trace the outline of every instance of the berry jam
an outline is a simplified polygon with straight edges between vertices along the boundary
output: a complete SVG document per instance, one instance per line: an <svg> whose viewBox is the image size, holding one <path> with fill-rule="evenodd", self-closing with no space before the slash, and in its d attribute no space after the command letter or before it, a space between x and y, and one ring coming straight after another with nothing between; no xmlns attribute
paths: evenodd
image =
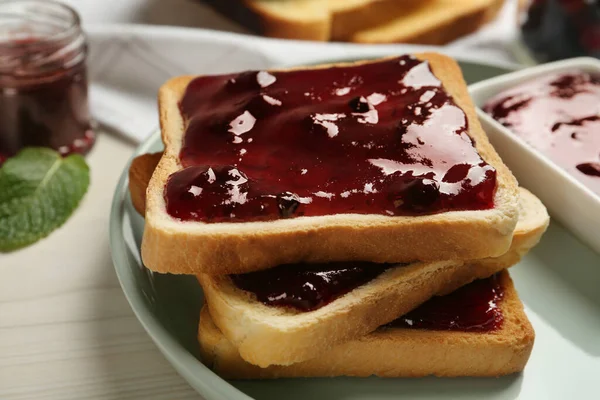
<svg viewBox="0 0 600 400"><path fill-rule="evenodd" d="M94 145L95 137L90 125L90 117L88 109L88 88L85 59L87 55L86 39L79 25L79 18L73 10L61 4L42 1L23 1L0 3L0 153L10 157L24 147L34 146L51 147L65 155L72 153L85 153Z"/></svg>
<svg viewBox="0 0 600 400"><path fill-rule="evenodd" d="M586 56L600 57L600 2L596 0L531 0L521 28L523 41L529 48L538 61L545 62L581 56Z"/></svg>
<svg viewBox="0 0 600 400"><path fill-rule="evenodd" d="M91 128L87 105L87 83L84 64L66 71L62 70L50 77L11 87L0 79L0 86L5 87L0 97L0 143L0 150L10 155L15 155L22 147L37 146L54 148L63 155L74 153L86 153L94 144L95 136Z"/></svg>
<svg viewBox="0 0 600 400"><path fill-rule="evenodd" d="M434 297L417 308L387 325L389 327L394 327L420 329L479 332L486 332L499 329L503 321L503 315L498 303L503 299L504 292L497 275L490 278L475 281L445 296Z"/></svg>
<svg viewBox="0 0 600 400"><path fill-rule="evenodd" d="M600 123L600 75L577 70L564 73L544 76L522 84L499 94L488 101L484 107L486 112L532 146L549 157L554 162L596 193L600 195Z"/></svg>
<svg viewBox="0 0 600 400"><path fill-rule="evenodd" d="M377 264L361 262L342 262L338 263L302 264L281 265L267 270L229 276L238 288L251 292L256 295L258 301L266 305L290 308L305 312L320 308L358 287L374 279L391 266L386 264Z"/></svg>
<svg viewBox="0 0 600 400"><path fill-rule="evenodd" d="M496 170L481 158L468 135L468 122L464 112L455 103L432 72L428 64L410 55L378 62L354 66L280 72L255 71L229 75L198 77L189 84L180 104L186 127L180 158L184 169L171 175L166 185L165 196L168 214L179 219L209 222L269 220L301 216L315 216L345 213L391 215L412 215L457 210L476 210L492 208L496 184Z"/></svg>

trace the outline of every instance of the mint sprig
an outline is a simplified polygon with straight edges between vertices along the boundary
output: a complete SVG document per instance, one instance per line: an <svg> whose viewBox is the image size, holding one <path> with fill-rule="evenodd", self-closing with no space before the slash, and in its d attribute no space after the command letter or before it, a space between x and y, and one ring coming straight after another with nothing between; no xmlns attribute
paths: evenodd
<svg viewBox="0 0 600 400"><path fill-rule="evenodd" d="M29 245L45 237L64 223L77 207L89 187L89 168L81 155L73 155L63 158L55 151L45 148L27 148L8 160L0 168L0 252L12 251Z"/></svg>

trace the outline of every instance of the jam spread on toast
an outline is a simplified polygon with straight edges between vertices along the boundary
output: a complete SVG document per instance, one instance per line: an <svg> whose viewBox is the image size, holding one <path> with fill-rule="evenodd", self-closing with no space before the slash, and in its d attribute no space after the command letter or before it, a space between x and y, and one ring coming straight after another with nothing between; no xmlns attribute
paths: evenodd
<svg viewBox="0 0 600 400"><path fill-rule="evenodd" d="M319 309L358 287L371 281L388 269L399 265L379 264L360 262L342 262L338 263L306 264L295 264L283 265L262 271L240 274L228 275L239 289L252 293L258 301L266 305L293 309L303 312ZM496 274L495 275L489 278L478 280L466 285L447 295L434 297L412 311L388 324L387 327L392 327L439 330L485 332L499 329L503 321L503 316L499 304L505 293Z"/></svg>
<svg viewBox="0 0 600 400"><path fill-rule="evenodd" d="M498 277L495 275L489 278L478 280L466 285L447 295L432 298L416 309L390 323L386 327L393 327L436 330L483 332L493 331L501 327L503 320L503 314L498 304L505 294Z"/></svg>
<svg viewBox="0 0 600 400"><path fill-rule="evenodd" d="M355 65L275 72L257 71L217 76L198 77L188 84L179 106L186 125L180 157L183 168L169 177L164 194L168 213L175 218L208 222L264 221L290 217L341 214L418 215L454 210L479 210L492 208L496 185L496 170L482 159L468 134L468 120L426 63L410 55L377 62Z"/></svg>
<svg viewBox="0 0 600 400"><path fill-rule="evenodd" d="M578 70L566 72L543 76L502 92L488 101L484 108L486 112L532 146L544 154L600 196L600 73L590 73Z"/></svg>
<svg viewBox="0 0 600 400"><path fill-rule="evenodd" d="M253 293L259 301L266 305L290 308L305 312L320 308L358 287L374 279L392 266L387 264L378 264L362 262L341 262L337 263L307 264L296 264L282 265L267 270L229 276L238 288Z"/></svg>

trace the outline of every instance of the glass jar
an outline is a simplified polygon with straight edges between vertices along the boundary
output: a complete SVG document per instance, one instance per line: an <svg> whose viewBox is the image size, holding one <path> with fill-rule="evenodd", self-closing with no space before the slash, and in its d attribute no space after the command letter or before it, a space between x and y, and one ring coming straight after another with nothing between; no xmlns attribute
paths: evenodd
<svg viewBox="0 0 600 400"><path fill-rule="evenodd" d="M522 19L521 28L522 40L537 62L547 62L579 56L590 56L600 58L600 0L529 0L528 5Z"/></svg>
<svg viewBox="0 0 600 400"><path fill-rule="evenodd" d="M0 158L13 155L25 146L41 146L54 148L64 155L75 152L86 153L93 145L95 136L90 124L86 67L87 45L77 12L58 2L43 0L9 0L0 2Z"/></svg>

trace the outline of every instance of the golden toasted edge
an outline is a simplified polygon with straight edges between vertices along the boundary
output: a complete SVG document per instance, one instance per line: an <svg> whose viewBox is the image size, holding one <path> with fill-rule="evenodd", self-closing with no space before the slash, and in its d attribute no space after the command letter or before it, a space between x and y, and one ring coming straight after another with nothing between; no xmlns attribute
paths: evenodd
<svg viewBox="0 0 600 400"><path fill-rule="evenodd" d="M479 124L459 67L453 59L434 53L423 53L416 57L429 61L434 72L442 81L446 89L464 110L471 126L471 134L482 157L498 170L498 187L496 195L496 206L493 210L452 212L418 217L394 217L348 214L318 217L305 217L265 222L204 224L200 222L182 223L166 215L162 191L169 174L181 168L177 158L181 137L185 125L176 105L193 77L186 76L170 79L159 91L160 116L163 140L167 149L151 179L147 200L147 222L142 245L142 257L147 266L156 272L225 274L247 272L290 262L324 262L340 260L369 260L375 262L408 262L416 260L471 259L499 255L507 251L517 219L516 181L510 172L502 163L488 141ZM186 252L172 251L184 244L188 247ZM323 65L314 68L328 68L332 65Z"/></svg>
<svg viewBox="0 0 600 400"><path fill-rule="evenodd" d="M322 0L302 0L285 4L269 4L269 1L249 0L243 0L242 3L258 17L258 30L266 36L275 38L305 40L322 41L328 41L331 35L332 15L323 5ZM285 6L286 10L277 10L272 8ZM302 6L308 6L308 9L302 9Z"/></svg>
<svg viewBox="0 0 600 400"><path fill-rule="evenodd" d="M452 5L451 9L439 14L442 19L429 23L415 24L411 31L394 31L393 27L399 24L404 25L422 17L421 13L428 12L427 8L433 6L424 2L420 5L407 10L405 14L395 19L385 21L379 25L356 31L349 35L346 40L357 43L407 43L437 45L443 45L477 31L484 25L496 17L504 4L504 0L489 0L485 2L465 2L459 5Z"/></svg>
<svg viewBox="0 0 600 400"><path fill-rule="evenodd" d="M500 304L505 321L499 330L485 333L418 330L398 328L382 328L360 339L343 344L323 353L315 353L313 359L287 366L273 366L261 368L245 361L232 343L227 340L214 323L206 306L202 308L198 332L202 361L225 378L242 379L293 377L365 376L375 375L385 377L456 376L499 376L522 371L528 360L533 346L535 334L508 274L506 271L499 273L506 295ZM285 353L285 347L279 350Z"/></svg>
<svg viewBox="0 0 600 400"><path fill-rule="evenodd" d="M400 3L396 0L379 0L357 1L349 3L343 0L334 6L330 5L333 16L331 31L331 39L338 41L347 41L353 34L388 22L404 14L410 9L418 6L424 0L404 0Z"/></svg>

